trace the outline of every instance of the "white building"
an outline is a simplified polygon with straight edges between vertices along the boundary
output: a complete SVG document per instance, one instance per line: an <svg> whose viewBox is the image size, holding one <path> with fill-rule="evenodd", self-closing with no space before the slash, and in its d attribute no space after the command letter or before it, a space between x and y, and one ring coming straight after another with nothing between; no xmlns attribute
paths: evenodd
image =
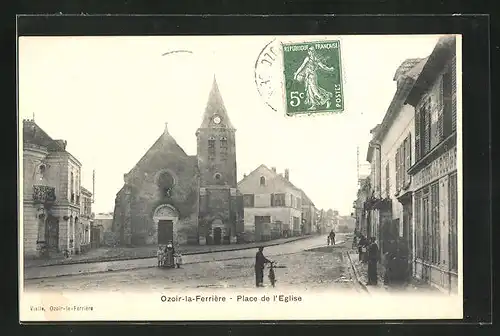
<svg viewBox="0 0 500 336"><path fill-rule="evenodd" d="M289 169L285 170L284 175L277 173L275 168L269 169L265 165L261 165L244 178L238 184L238 188L243 195L244 209L244 228L246 241L258 241L271 239L286 236L301 235L302 208L302 191L291 183L289 179Z"/></svg>

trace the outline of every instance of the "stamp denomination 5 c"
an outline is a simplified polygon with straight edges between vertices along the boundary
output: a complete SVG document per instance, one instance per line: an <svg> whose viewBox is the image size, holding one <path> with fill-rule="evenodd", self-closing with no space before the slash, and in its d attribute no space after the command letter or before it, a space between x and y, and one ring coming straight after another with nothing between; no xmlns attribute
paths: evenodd
<svg viewBox="0 0 500 336"><path fill-rule="evenodd" d="M329 41L307 42L283 44L283 61L284 71L286 114L290 116L292 115L331 112L342 112L344 108L343 90L342 83L340 40L331 40Z"/></svg>

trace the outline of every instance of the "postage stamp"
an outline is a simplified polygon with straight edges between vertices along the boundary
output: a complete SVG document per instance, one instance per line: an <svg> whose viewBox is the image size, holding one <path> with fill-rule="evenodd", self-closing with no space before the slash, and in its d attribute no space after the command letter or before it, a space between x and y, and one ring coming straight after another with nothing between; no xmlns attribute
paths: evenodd
<svg viewBox="0 0 500 336"><path fill-rule="evenodd" d="M283 44L283 67L285 87L285 100L286 106L285 110L287 115L308 114L326 112L342 112L344 109L344 99L342 81L341 47L340 40L330 40L324 41Z"/></svg>

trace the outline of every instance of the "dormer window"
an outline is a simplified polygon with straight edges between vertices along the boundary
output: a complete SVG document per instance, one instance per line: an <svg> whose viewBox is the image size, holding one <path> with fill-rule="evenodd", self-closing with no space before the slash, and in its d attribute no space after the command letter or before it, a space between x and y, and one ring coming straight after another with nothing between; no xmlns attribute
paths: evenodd
<svg viewBox="0 0 500 336"><path fill-rule="evenodd" d="M261 176L260 179L260 186L265 186L266 184L266 180L264 176Z"/></svg>

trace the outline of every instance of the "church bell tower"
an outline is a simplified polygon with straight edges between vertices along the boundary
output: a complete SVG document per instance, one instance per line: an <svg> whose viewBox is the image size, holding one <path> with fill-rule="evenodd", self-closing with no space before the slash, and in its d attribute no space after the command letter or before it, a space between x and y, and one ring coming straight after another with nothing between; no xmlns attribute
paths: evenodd
<svg viewBox="0 0 500 336"><path fill-rule="evenodd" d="M201 187L215 186L224 186L236 188L237 184L236 152L235 145L235 130L230 121L219 90L215 76L213 82L204 114L202 123L196 132L197 140L197 149L198 165L201 179L200 184Z"/></svg>
<svg viewBox="0 0 500 336"><path fill-rule="evenodd" d="M230 121L219 90L215 76L204 113L202 122L196 133L197 139L197 158L199 174L199 204L198 225L199 243L215 245L237 242L237 235L243 231L243 205L242 196L237 189L237 174L236 159L235 130Z"/></svg>

